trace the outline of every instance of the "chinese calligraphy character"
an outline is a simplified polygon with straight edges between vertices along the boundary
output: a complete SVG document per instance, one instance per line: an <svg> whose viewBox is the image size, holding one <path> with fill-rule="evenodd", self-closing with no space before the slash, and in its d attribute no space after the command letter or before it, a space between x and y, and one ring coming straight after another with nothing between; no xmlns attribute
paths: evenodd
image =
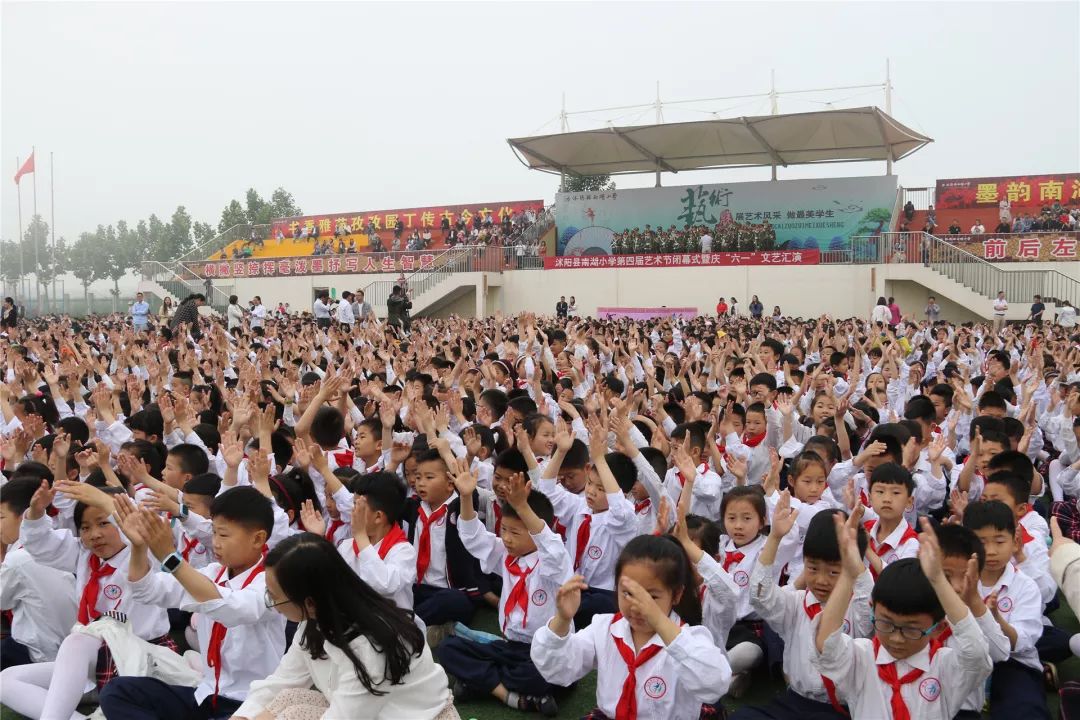
<svg viewBox="0 0 1080 720"><path fill-rule="evenodd" d="M405 218L405 227L409 229L413 228L413 217L415 217L416 213L405 213L401 216Z"/></svg>
<svg viewBox="0 0 1080 720"><path fill-rule="evenodd" d="M310 265L311 273L315 274L324 272L324 258L312 258L310 261Z"/></svg>
<svg viewBox="0 0 1080 720"><path fill-rule="evenodd" d="M308 274L308 260L305 258L298 258L293 261L293 274L304 275Z"/></svg>
<svg viewBox="0 0 1080 720"><path fill-rule="evenodd" d="M292 263L289 259L284 259L277 262L277 275L290 275L292 270Z"/></svg>
<svg viewBox="0 0 1080 720"><path fill-rule="evenodd" d="M707 224L713 225L717 223L717 218L708 208L708 194L701 185L696 188L687 188L685 196L681 200L683 207L683 212L676 217L686 225Z"/></svg>
<svg viewBox="0 0 1080 720"><path fill-rule="evenodd" d="M326 261L326 271L329 273L336 273L340 272L341 268L341 257L329 257Z"/></svg>
<svg viewBox="0 0 1080 720"><path fill-rule="evenodd" d="M395 260L391 255L386 255L382 257L381 268L383 272L394 272L396 268Z"/></svg>
<svg viewBox="0 0 1080 720"><path fill-rule="evenodd" d="M434 227L434 214L430 211L426 211L421 214L421 227Z"/></svg>
<svg viewBox="0 0 1080 720"><path fill-rule="evenodd" d="M351 272L349 273L357 272L359 268L359 257L352 255L345 257L344 264L344 268L345 272Z"/></svg>
<svg viewBox="0 0 1080 720"><path fill-rule="evenodd" d="M260 263L257 261L249 261L246 266L246 274L250 277L255 277L259 276L260 267Z"/></svg>
<svg viewBox="0 0 1080 720"><path fill-rule="evenodd" d="M415 256L411 255L406 255L401 258L401 267L402 271L413 271L415 268Z"/></svg>
<svg viewBox="0 0 1080 720"><path fill-rule="evenodd" d="M434 269L434 260L435 256L432 254L420 254L420 269L423 270Z"/></svg>
<svg viewBox="0 0 1080 720"><path fill-rule="evenodd" d="M373 257L369 255L363 269L363 272L378 272L378 268L375 263Z"/></svg>
<svg viewBox="0 0 1080 720"><path fill-rule="evenodd" d="M245 262L239 261L232 264L232 277L243 277L245 274Z"/></svg>
<svg viewBox="0 0 1080 720"><path fill-rule="evenodd" d="M398 221L398 214L386 214L385 219L385 227L388 229L394 229Z"/></svg>
<svg viewBox="0 0 1080 720"><path fill-rule="evenodd" d="M1006 240L999 238L992 238L983 241L983 249L984 253L983 257L988 260L993 259L1005 259Z"/></svg>
<svg viewBox="0 0 1080 720"><path fill-rule="evenodd" d="M1051 200L1055 200L1060 201L1062 198L1064 182L1049 180L1044 182L1039 182L1040 197L1040 201Z"/></svg>
<svg viewBox="0 0 1080 720"><path fill-rule="evenodd" d="M996 203L998 199L998 187L996 183L980 183L977 187L975 197L976 203Z"/></svg>
<svg viewBox="0 0 1080 720"><path fill-rule="evenodd" d="M1072 187L1070 195L1070 199L1077 200L1075 199L1080 199L1080 180L1074 179L1072 182Z"/></svg>
<svg viewBox="0 0 1080 720"><path fill-rule="evenodd" d="M1038 238L1022 238L1019 242L1017 257L1022 258L1039 259L1041 248L1041 240Z"/></svg>
<svg viewBox="0 0 1080 720"><path fill-rule="evenodd" d="M1031 198L1031 191L1030 184L1023 182L1010 182L1006 188L1006 195L1010 202L1029 202Z"/></svg>
<svg viewBox="0 0 1080 720"><path fill-rule="evenodd" d="M321 234L326 234L330 233L332 227L331 222L329 218L321 218L319 221L319 230Z"/></svg>
<svg viewBox="0 0 1080 720"><path fill-rule="evenodd" d="M1053 246L1050 252L1051 256L1058 258L1072 258L1076 257L1077 238L1062 236L1053 241Z"/></svg>

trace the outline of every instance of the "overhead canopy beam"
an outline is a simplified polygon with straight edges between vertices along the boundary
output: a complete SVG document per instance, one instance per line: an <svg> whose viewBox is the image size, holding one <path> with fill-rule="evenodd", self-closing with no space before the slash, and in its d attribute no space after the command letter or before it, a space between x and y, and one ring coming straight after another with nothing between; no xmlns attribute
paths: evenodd
<svg viewBox="0 0 1080 720"><path fill-rule="evenodd" d="M679 171L672 167L661 158L650 151L635 141L624 132L613 126L610 131L634 149L655 163L657 167L666 171L674 173Z"/></svg>
<svg viewBox="0 0 1080 720"><path fill-rule="evenodd" d="M752 123L745 117L741 118L743 124L753 137L757 140L770 156L773 161L773 165L780 165L786 168L788 165L771 144L769 144Z"/></svg>

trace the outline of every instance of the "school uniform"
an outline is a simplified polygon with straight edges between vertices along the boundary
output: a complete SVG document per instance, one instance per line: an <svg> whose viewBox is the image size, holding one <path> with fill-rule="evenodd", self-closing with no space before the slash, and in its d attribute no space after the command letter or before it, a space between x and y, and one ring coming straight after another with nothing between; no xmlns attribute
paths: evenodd
<svg viewBox="0 0 1080 720"><path fill-rule="evenodd" d="M9 636L0 641L0 668L21 664L53 661L60 645L75 622L76 612L75 578L73 574L36 563L24 548L14 545L7 550L0 569L0 610L12 611Z"/></svg>
<svg viewBox="0 0 1080 720"><path fill-rule="evenodd" d="M339 552L355 573L378 593L391 600L399 607L409 611L413 611L413 587L416 582L417 562L417 552L400 526L395 525L378 543L369 545L362 550L352 538L346 539L338 545Z"/></svg>
<svg viewBox="0 0 1080 720"><path fill-rule="evenodd" d="M869 548L880 557L882 563L886 566L900 559L917 557L919 545L918 535L903 517L895 529L879 542L877 538L880 519L864 522L864 527L867 533ZM870 567L871 576L876 580L878 574Z"/></svg>
<svg viewBox="0 0 1080 720"><path fill-rule="evenodd" d="M813 621L825 607L810 591L777 586L773 566L762 564L759 560L750 577L750 605L783 641L783 670L788 682L788 691L766 706L758 708L743 708L732 716L732 720L769 719L846 718L833 683L824 679L810 664L812 654L816 652L814 642L816 627ZM841 629L854 637L866 637L872 633L870 598L873 585L870 573L860 573L854 584L853 594Z"/></svg>
<svg viewBox="0 0 1080 720"><path fill-rule="evenodd" d="M769 431L755 436L745 435L741 436L733 432L729 433L725 438L724 442L727 452L747 461L746 485L760 485L770 468L769 448L778 447L780 443L769 437Z"/></svg>
<svg viewBox="0 0 1080 720"><path fill-rule="evenodd" d="M324 657L315 658L297 642L293 642L273 673L264 679L252 682L246 701L234 712L237 717L256 718L283 690L316 688L330 705L321 716L327 718L408 718L412 720L433 720L452 702L446 676L442 668L434 663L430 650L424 643L418 656L411 657L409 670L398 685L389 685L384 678L385 655L362 634L351 641L349 647L362 665L367 668L377 689L385 694L375 695L369 692L359 680L353 661L338 647L329 642L324 643ZM306 623L301 623L296 633L302 637Z"/></svg>
<svg viewBox="0 0 1080 720"><path fill-rule="evenodd" d="M552 689L530 660L530 645L536 631L555 616L558 589L574 575L570 558L560 538L546 526L532 537L537 547L535 552L516 557L509 555L502 540L486 530L478 518L460 522L459 532L466 549L479 560L481 570L487 573L501 571L502 587L497 614L504 639L485 644L455 636L447 637L437 649L440 664L471 689L488 695L500 683L510 691L528 695L547 695Z"/></svg>
<svg viewBox="0 0 1080 720"><path fill-rule="evenodd" d="M794 497L790 498L790 508L797 511L796 524L792 531L798 529L798 535L786 543L782 541L780 546L786 549L787 566L785 570L788 578L792 581L801 574L803 567L803 540L810 522L816 514L822 511L840 508L841 504L835 498L827 487L822 496L814 503L806 503ZM780 497L779 493L775 491L766 497L767 517L771 521L772 515ZM778 559L782 556L778 553Z"/></svg>
<svg viewBox="0 0 1080 720"><path fill-rule="evenodd" d="M758 619L750 604L750 578L757 563L757 559L767 539L766 535L760 535L742 547L738 546L727 536L721 536L720 554L718 558L719 564L737 589L736 608L737 621ZM781 542L782 551L778 551L777 558L791 553L783 551L784 541L791 537L790 533Z"/></svg>
<svg viewBox="0 0 1080 720"><path fill-rule="evenodd" d="M560 638L546 625L535 633L530 655L543 676L552 684L567 686L597 669L596 697L598 710L605 718L663 718L667 720L698 720L703 705L717 702L728 690L732 673L725 656L705 627L682 625L681 632L667 645L655 634L636 654L629 623L620 615L598 614L586 628ZM672 611L670 618L681 625L681 619Z"/></svg>
<svg viewBox="0 0 1080 720"><path fill-rule="evenodd" d="M574 572L582 575L589 588L582 592L581 603L574 622L580 627L588 625L593 614L613 612L616 608L614 568L619 554L624 546L638 534L633 505L620 491L607 494L608 510L596 514L590 510L584 497L572 494L551 478L541 478L538 488L551 500L556 516L567 528L567 549L573 560Z"/></svg>
<svg viewBox="0 0 1080 720"><path fill-rule="evenodd" d="M702 608L702 625L709 629L717 646L725 650L730 649L731 645L729 639L736 624L740 593L744 589L739 586L733 575L724 569L723 564L704 552L696 567L703 581L699 589L699 598Z"/></svg>
<svg viewBox="0 0 1080 720"><path fill-rule="evenodd" d="M468 553L461 541L457 525L461 502L454 492L439 508L433 508L418 497L408 498L403 515L409 539L416 551L416 583L413 588L415 613L429 626L455 622L468 623L488 586L477 560Z"/></svg>
<svg viewBox="0 0 1080 720"><path fill-rule="evenodd" d="M715 520L719 517L720 506L723 494L723 482L721 476L712 470L706 462L697 465L690 504L690 513ZM685 481L680 470L674 467L668 470L664 480L664 485L673 506L677 506Z"/></svg>
<svg viewBox="0 0 1080 720"><path fill-rule="evenodd" d="M852 638L837 630L828 637L820 654L814 646L811 658L814 668L835 683L839 695L848 701L852 718L876 718L896 720L952 720L961 709L964 701L990 675L991 665L987 641L971 613L952 627L953 646L945 647L932 642L909 658L896 660L877 639Z"/></svg>
<svg viewBox="0 0 1080 720"><path fill-rule="evenodd" d="M974 620L987 641L990 660L994 663L1006 661L1010 653L1010 642L993 616L989 611ZM986 702L986 683L979 683L961 703L958 719L966 716L977 718L981 717L983 708ZM941 633L932 638L932 642L956 649L958 643L954 636L952 627L946 623Z"/></svg>
<svg viewBox="0 0 1080 720"><path fill-rule="evenodd" d="M134 597L139 602L195 613L200 652L203 662L203 677L196 688L172 687L156 679L139 677L119 677L105 687L101 695L101 708L110 720L133 720L137 718L182 718L186 712L205 717L228 717L246 698L250 684L273 673L285 651L285 618L265 605L265 575L261 559L256 565L229 578L226 567L215 562L198 571L219 586L220 598L203 602L196 601L173 576L163 573L150 573L130 584Z"/></svg>
<svg viewBox="0 0 1080 720"><path fill-rule="evenodd" d="M996 591L998 611L1016 632L1017 640L1007 661L994 664L990 684L991 719L1014 720L1018 718L1049 718L1045 697L1041 665L1035 645L1043 632L1041 595L1036 583L1009 563L998 581L989 587L979 581L979 593L985 599Z"/></svg>

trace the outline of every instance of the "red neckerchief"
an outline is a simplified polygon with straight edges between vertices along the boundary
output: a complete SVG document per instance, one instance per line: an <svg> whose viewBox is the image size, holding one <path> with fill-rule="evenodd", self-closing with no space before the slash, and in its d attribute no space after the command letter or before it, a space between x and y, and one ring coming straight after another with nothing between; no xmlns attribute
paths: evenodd
<svg viewBox="0 0 1080 720"><path fill-rule="evenodd" d="M352 450L347 449L334 452L332 454L339 468L340 467L352 467L355 458L354 453Z"/></svg>
<svg viewBox="0 0 1080 720"><path fill-rule="evenodd" d="M910 712L902 696L901 691L903 685L913 682L923 675L923 671L915 667L902 677L898 676L896 661L885 664L877 664L877 671L879 679L889 685L892 690L890 701L893 720L911 720ZM880 648L880 642L876 636L872 639L875 659ZM930 656L931 660L941 645L930 644Z"/></svg>
<svg viewBox="0 0 1080 720"><path fill-rule="evenodd" d="M185 533L184 538L184 546L181 552L181 554L185 562L189 562L190 554L199 544L199 541L195 538L188 537Z"/></svg>
<svg viewBox="0 0 1080 720"><path fill-rule="evenodd" d="M1028 531L1026 527L1021 523L1019 525L1021 534L1021 538L1024 545L1025 545L1031 542L1035 539Z"/></svg>
<svg viewBox="0 0 1080 720"><path fill-rule="evenodd" d="M423 579L430 564L431 550L431 525L446 515L448 506L444 504L437 509L429 517L421 505L418 509L418 519L422 526L417 549L417 583L423 583Z"/></svg>
<svg viewBox="0 0 1080 720"><path fill-rule="evenodd" d="M624 640L612 634L611 636L617 650L627 667L627 675L622 685L621 692L616 709L615 720L634 720L638 717L636 691L637 687L636 670L660 653L665 648L661 645L650 645L646 647L639 653L635 655L633 648L626 644ZM612 625L623 617L620 612L612 617Z"/></svg>
<svg viewBox="0 0 1080 720"><path fill-rule="evenodd" d="M747 446L753 448L758 446L765 438L767 433L766 432L762 432L752 436L744 433L742 437L742 443Z"/></svg>
<svg viewBox="0 0 1080 720"><path fill-rule="evenodd" d="M339 529L345 525L345 523L339 519L337 520L332 520L324 535L325 539L333 543L334 541L334 537L338 529Z"/></svg>
<svg viewBox="0 0 1080 720"><path fill-rule="evenodd" d="M640 515L647 513L651 506L651 499L646 498L646 499L639 501L635 501L635 513Z"/></svg>
<svg viewBox="0 0 1080 720"><path fill-rule="evenodd" d="M90 555L89 562L90 576L83 590L78 609L78 623L86 625L100 617L100 612L96 609L101 579L110 576L115 572L115 568L95 555Z"/></svg>
<svg viewBox="0 0 1080 720"><path fill-rule="evenodd" d="M219 683L222 665L221 650L228 628L219 622L215 622L212 627L206 655L207 666L214 669L215 683L212 705L216 708L216 703L219 692ZM241 589L246 588L265 568L261 559L241 585ZM215 585L225 586L221 579L228 569L223 565L214 580Z"/></svg>
<svg viewBox="0 0 1080 720"><path fill-rule="evenodd" d="M866 521L864 525L871 549L884 561L884 555L896 549L884 541L879 545L876 541L874 532L872 534L872 529L876 521ZM910 540L918 540L918 535L905 520L901 520L907 527L900 539L898 546L902 545ZM873 579L876 581L878 574L871 565L870 570Z"/></svg>
<svg viewBox="0 0 1080 720"><path fill-rule="evenodd" d="M824 675L820 675L829 700L834 709L845 716L849 716L848 712L840 702L836 690L835 683ZM811 594L807 591L804 595L803 607L806 614L811 621L825 609L820 602L816 602L811 606L807 606L807 600Z"/></svg>
<svg viewBox="0 0 1080 720"><path fill-rule="evenodd" d="M575 572L580 567L585 548L590 538L590 533L592 513L585 515L579 526L577 533L577 541L575 551L574 566Z"/></svg>
<svg viewBox="0 0 1080 720"><path fill-rule="evenodd" d="M736 550L734 551L726 551L723 564L724 571L728 571L731 565L740 563L745 558L745 554Z"/></svg>
<svg viewBox="0 0 1080 720"><path fill-rule="evenodd" d="M536 566L522 570L516 559L508 555L505 559L505 568L510 575L517 578L508 596L504 609L504 615L502 629L505 634L506 625L514 608L519 606L523 613L522 628L526 627L527 622L529 599L528 601L527 579Z"/></svg>
<svg viewBox="0 0 1080 720"><path fill-rule="evenodd" d="M379 557L384 560L392 548L399 544L408 542L407 537L404 531L399 525L395 524L383 538L380 542L378 550Z"/></svg>

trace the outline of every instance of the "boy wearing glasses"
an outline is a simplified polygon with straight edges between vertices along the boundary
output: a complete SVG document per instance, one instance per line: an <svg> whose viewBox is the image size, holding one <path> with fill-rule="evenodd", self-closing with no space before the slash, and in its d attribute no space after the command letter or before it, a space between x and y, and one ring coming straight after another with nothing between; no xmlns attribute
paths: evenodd
<svg viewBox="0 0 1080 720"><path fill-rule="evenodd" d="M843 570L816 627L815 650L810 661L824 676L836 684L838 694L847 699L852 717L900 720L953 720L970 694L988 678L992 668L987 641L975 617L987 614L986 606L974 601L966 602L955 591L943 571L941 551L929 519L922 518L924 532L920 534L918 558L906 558L887 565L878 578L872 594L873 638L851 638L841 631L856 581L868 573L853 530L837 520L835 526ZM964 594L970 599L978 582L977 559L973 554L966 568ZM931 639L949 629L955 644L947 647Z"/></svg>

